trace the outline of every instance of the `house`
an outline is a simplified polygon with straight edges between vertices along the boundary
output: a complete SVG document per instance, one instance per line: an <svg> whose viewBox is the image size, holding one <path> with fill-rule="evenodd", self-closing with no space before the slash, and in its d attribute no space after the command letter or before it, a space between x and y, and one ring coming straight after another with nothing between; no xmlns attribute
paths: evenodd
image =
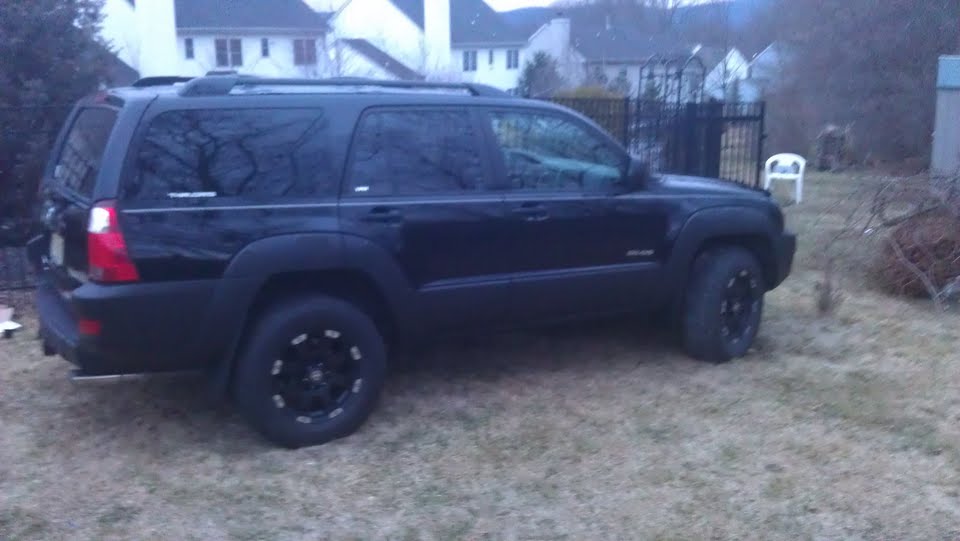
<svg viewBox="0 0 960 541"><path fill-rule="evenodd" d="M622 4L593 5L589 4L569 7L561 13L552 8L525 8L504 13L502 17L521 32L530 35L528 47L544 50L554 56L561 55L557 62L568 85L596 85L610 87L626 95L643 96L653 99L696 101L709 98L723 99L733 82L747 77L748 60L735 48L724 49L689 44L652 12L626 3ZM555 45L540 47L534 44L534 37L546 27L556 25L565 20L568 46Z"/></svg>
<svg viewBox="0 0 960 541"><path fill-rule="evenodd" d="M333 11L330 17L330 44L334 57L333 76L372 76L393 79L423 78L429 73L432 77L450 70L450 0L340 0L327 6Z"/></svg>
<svg viewBox="0 0 960 541"><path fill-rule="evenodd" d="M753 101L745 100L741 92L741 82L748 77L750 64L743 54L736 48L725 49L714 47L705 47L698 44L692 52L692 56L698 58L702 63L705 74L703 88L704 98L722 101Z"/></svg>
<svg viewBox="0 0 960 541"><path fill-rule="evenodd" d="M747 78L741 81L740 88L741 100L746 101L761 101L782 82L790 59L790 50L788 45L780 41L775 41L754 56L749 65Z"/></svg>
<svg viewBox="0 0 960 541"><path fill-rule="evenodd" d="M341 55L346 51L352 58L337 63L336 74L349 76L364 75L372 70L367 63L357 63L354 48L357 40L362 40L366 48L380 57L391 57L393 65L400 64L407 75L414 72L425 78L437 80L479 82L506 89L515 88L529 39L508 24L482 0L341 0L340 5L314 6L333 10L330 20L333 48ZM400 73L380 74L403 79Z"/></svg>
<svg viewBox="0 0 960 541"><path fill-rule="evenodd" d="M195 76L215 70L231 70L260 76L313 77L351 76L403 80L432 80L478 82L508 90L517 88L524 63L542 50L554 58L566 85L597 84L612 85L625 95L643 95L694 101L708 97L722 98L731 82L745 77L747 63L738 51L687 45L676 33L658 28L640 12L626 4L573 6L561 12L552 7L503 13L496 12L483 0L305 0L240 0L105 0L102 34L121 60L144 76L169 74Z"/></svg>
<svg viewBox="0 0 960 541"><path fill-rule="evenodd" d="M315 77L324 75L328 67L326 40L329 14L317 12L300 0L106 0L103 7L102 36L119 59L143 76L172 75L198 76L216 70L233 70L260 76Z"/></svg>

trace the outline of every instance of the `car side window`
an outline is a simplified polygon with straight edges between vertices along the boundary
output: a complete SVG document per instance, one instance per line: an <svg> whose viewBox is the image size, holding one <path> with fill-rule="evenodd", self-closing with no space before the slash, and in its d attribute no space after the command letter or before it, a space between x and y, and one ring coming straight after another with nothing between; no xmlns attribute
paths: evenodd
<svg viewBox="0 0 960 541"><path fill-rule="evenodd" d="M332 150L329 120L322 109L228 109L224 110L185 110L162 113L152 120L136 157L136 172L124 185L123 194L126 199L142 200L201 197L239 197L256 199L335 194L338 177L337 159Z"/></svg>
<svg viewBox="0 0 960 541"><path fill-rule="evenodd" d="M481 190L484 186L484 169L481 154L482 142L474 126L469 111L462 109L419 109L391 110L374 110L364 115L357 128L344 195L354 196L454 194Z"/></svg>
<svg viewBox="0 0 960 541"><path fill-rule="evenodd" d="M622 155L606 141L572 121L556 114L525 112L492 112L490 116L493 132L503 157L509 184L513 191L547 191L602 192L621 179L624 174L624 160Z"/></svg>

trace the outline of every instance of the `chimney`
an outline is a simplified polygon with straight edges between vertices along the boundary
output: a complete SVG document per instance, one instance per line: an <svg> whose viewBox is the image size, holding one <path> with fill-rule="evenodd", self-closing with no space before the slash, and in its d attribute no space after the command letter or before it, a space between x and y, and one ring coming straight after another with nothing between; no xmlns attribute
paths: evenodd
<svg viewBox="0 0 960 541"><path fill-rule="evenodd" d="M432 74L442 74L450 71L451 61L451 25L450 0L423 0L424 6L424 23L425 73L428 77Z"/></svg>
<svg viewBox="0 0 960 541"><path fill-rule="evenodd" d="M557 61L561 64L561 68L568 68L567 64L571 61L570 57L571 41L571 20L562 11L558 11L549 23L552 43L552 50L557 57Z"/></svg>
<svg viewBox="0 0 960 541"><path fill-rule="evenodd" d="M140 37L137 69L142 77L168 75L178 75L180 71L180 59L178 51L175 6L175 0L136 0L135 5L135 18Z"/></svg>

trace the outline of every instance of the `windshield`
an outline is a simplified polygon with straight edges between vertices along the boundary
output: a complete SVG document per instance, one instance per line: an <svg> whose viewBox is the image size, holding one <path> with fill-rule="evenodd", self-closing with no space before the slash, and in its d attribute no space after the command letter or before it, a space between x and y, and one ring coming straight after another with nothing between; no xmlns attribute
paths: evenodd
<svg viewBox="0 0 960 541"><path fill-rule="evenodd" d="M117 113L114 109L104 108L87 108L80 111L73 123L65 140L54 170L55 183L66 187L88 198L92 196L97 175L106 145L117 119Z"/></svg>

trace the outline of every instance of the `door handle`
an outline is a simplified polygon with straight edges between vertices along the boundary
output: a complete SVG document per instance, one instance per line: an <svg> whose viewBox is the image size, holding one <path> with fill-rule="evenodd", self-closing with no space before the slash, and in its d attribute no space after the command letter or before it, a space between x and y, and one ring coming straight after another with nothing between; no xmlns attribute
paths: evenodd
<svg viewBox="0 0 960 541"><path fill-rule="evenodd" d="M513 209L514 213L523 217L525 221L532 221L534 222L547 220L549 215L544 205L540 203L532 202L527 202L518 207Z"/></svg>
<svg viewBox="0 0 960 541"><path fill-rule="evenodd" d="M371 209L363 219L365 221L379 223L400 223L403 219L403 214L399 209L392 207L378 206Z"/></svg>

